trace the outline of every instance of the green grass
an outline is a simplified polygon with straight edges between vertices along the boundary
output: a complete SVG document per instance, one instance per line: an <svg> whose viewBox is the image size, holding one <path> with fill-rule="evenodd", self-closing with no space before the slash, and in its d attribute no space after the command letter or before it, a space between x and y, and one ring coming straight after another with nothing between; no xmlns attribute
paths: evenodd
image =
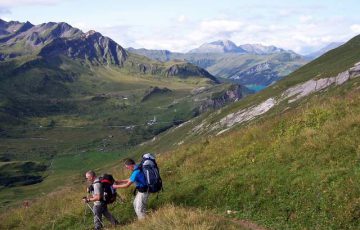
<svg viewBox="0 0 360 230"><path fill-rule="evenodd" d="M1 188L0 198L1 202L0 205L2 209L9 206L18 205L25 199L32 199L41 197L63 186L71 186L84 180L84 173L91 169L107 171L103 167L117 164L119 159L123 158L128 154L127 150L117 152L88 152L70 153L66 155L55 157L48 166L48 169L45 173L38 170L29 171L37 175L41 174L44 178L44 181L37 184L26 186L18 186L5 188ZM16 176L17 174L7 169L5 172L11 174L11 176ZM13 169L15 167L11 165ZM4 167L3 165L0 170Z"/></svg>
<svg viewBox="0 0 360 230"><path fill-rule="evenodd" d="M78 62L62 57L46 60L35 58L25 61L18 59L1 63L1 68L6 70L13 69L0 78L1 106L0 111L2 128L1 126L0 159L5 157L12 161L36 161L43 165L48 166L63 156L69 156L83 152L116 152L120 149L128 149L139 144L172 127L195 116L194 109L200 104L193 102L193 98L190 93L194 88L205 86L209 88L207 92L197 95L196 98L210 98L212 93L225 90L227 86L214 86L198 78L194 79L189 78L185 79L176 77L166 78L161 75L130 73L128 69L123 69L115 67L94 67L90 68L83 66ZM17 200L31 198L43 191L49 192L55 183L53 177L47 177L47 172L35 171L31 175L40 177L39 181L44 179L43 185L39 185L1 189L0 196L3 200L1 207L7 207ZM168 87L172 92L165 96L155 95L148 100L142 101L143 97L150 87ZM73 172L70 168L77 168L73 165L65 170L58 169L55 173L63 176ZM9 168L3 168L4 175L16 174ZM151 126L146 123L156 117L158 123ZM59 185L63 184L65 180L60 180ZM20 181L13 185L21 185ZM131 129L125 128L134 125Z"/></svg>
<svg viewBox="0 0 360 230"><path fill-rule="evenodd" d="M160 193L158 200L154 195L150 200L149 206L153 211L172 202L177 207L194 207L210 210L217 215L224 216L227 210L235 211L232 217L252 220L260 225L275 229L359 229L359 196L360 188L357 182L360 178L359 163L360 99L358 79L354 79L341 87L333 87L325 93L314 95L302 101L297 108L291 109L277 115L272 115L253 121L248 125L218 137L199 137L192 143L186 143L166 152L159 151L172 146L164 135L157 140L165 145L142 147L147 150L159 150L158 161L164 181L164 192ZM13 228L30 229L40 225L45 229L52 228L53 222L56 229L67 228L82 229L86 226L91 226L91 216L86 217L84 225L82 217L84 210L78 199L83 193L81 187L81 174L74 178L77 183L70 189L43 197L41 201L32 203L32 211L26 211L28 216L24 217L25 210L15 209L2 217L2 229ZM111 211L125 224L134 221L134 215L131 204L132 197L130 189L118 191L128 200L125 204L111 205ZM183 214L191 211L176 208L171 210L164 209L170 216L179 211L179 219L174 217L164 218L151 217L151 224L162 226L167 223L189 224L189 216ZM89 157L86 166L71 165L66 159L59 158L58 164L62 167L92 168L103 173L104 168L99 169L91 158L98 159L99 155ZM118 178L125 178L130 174L119 164L109 156L111 171ZM203 223L203 217L199 216L194 219L199 224ZM75 157L75 162L82 162L84 156ZM131 154L137 154L141 149L131 150ZM126 227L141 226L141 222ZM159 216L164 215L164 211L159 211ZM123 156L113 156L118 159ZM35 220L28 221L36 216Z"/></svg>
<svg viewBox="0 0 360 230"><path fill-rule="evenodd" d="M171 202L178 204L216 209L220 212L229 209L239 211L238 218L251 218L262 225L277 229L287 228L294 229L357 229L359 225L359 203L358 196L360 189L356 182L360 179L359 169L359 119L360 103L359 90L336 89L322 96L315 96L297 109L269 119L263 119L249 126L217 138L205 139L197 144L182 147L163 156L160 163L163 173L167 174L165 183L166 191L162 197L164 203Z"/></svg>
<svg viewBox="0 0 360 230"><path fill-rule="evenodd" d="M108 70L98 69L84 81L83 94L77 94L80 84L70 90L74 96L72 103L78 103L77 112L45 113L40 116L28 116L25 124L6 132L7 136L2 138L1 146L5 151L3 157L13 157L12 161L26 157L49 165L54 160L44 182L33 186L17 187L2 191L0 199L7 205L16 200L35 197L30 211L15 207L8 212L0 215L0 227L6 229L56 228L61 229L71 228L80 229L84 227L82 216L84 208L79 199L83 194L83 172L94 167L98 172L110 171L118 178L128 177L129 172L124 172L117 160L127 155L138 156L145 151L159 152L159 162L164 181L165 191L158 200L153 197L150 202L150 208L157 208L170 203L182 206L210 209L222 216L228 209L236 211L236 217L255 221L261 225L276 229L359 229L359 179L359 138L360 108L359 79L354 79L339 87L331 87L325 92L319 92L290 105L281 104L260 118L239 126L235 129L218 137L207 136L190 131L205 119L214 123L227 114L258 103L270 97L275 97L289 87L313 78L333 76L347 69L359 60L359 37L310 63L273 86L215 113L207 113L178 128L174 128L137 148L131 148L145 140L149 140L166 125L160 125L153 129L137 128L130 132L120 129L109 129L103 125L117 125L132 122L143 123L156 114L161 120L178 118L174 112L174 107L183 118L188 118L192 98L183 97L199 84L178 79L168 86L170 79L145 75L132 75L126 70L112 69ZM168 99L157 97L142 103L140 101L145 92L155 81L159 87L166 86L174 91ZM130 201L123 205L114 205L111 210L125 223L131 222L134 217ZM100 90L109 89L108 100L92 100L91 88L96 79L103 79L99 83ZM47 193L64 184L68 186L55 193ZM73 124L75 128L56 127L56 124ZM128 84L119 95L114 89ZM119 96L130 96L125 104ZM168 104L167 110L154 106ZM130 200L130 190L122 194ZM30 139L46 135L47 139ZM39 96L39 109L42 104ZM208 91L201 96L208 96Z"/></svg>

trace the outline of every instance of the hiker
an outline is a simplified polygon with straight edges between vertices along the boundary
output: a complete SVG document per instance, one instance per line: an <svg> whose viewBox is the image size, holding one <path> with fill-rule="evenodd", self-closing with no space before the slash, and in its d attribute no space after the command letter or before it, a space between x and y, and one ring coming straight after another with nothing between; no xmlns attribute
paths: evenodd
<svg viewBox="0 0 360 230"><path fill-rule="evenodd" d="M113 186L115 189L120 188L127 188L134 183L135 183L136 187L136 191L134 192L137 192L133 203L135 211L139 220L141 220L145 218L146 212L146 207L149 195L148 188L144 173L143 174L139 168L139 165L136 165L135 161L132 159L128 159L126 160L125 161L125 166L127 169L132 171L131 175L129 179L121 180L117 180L116 182Z"/></svg>
<svg viewBox="0 0 360 230"><path fill-rule="evenodd" d="M87 181L91 183L90 189L91 195L90 197L84 197L83 200L86 203L90 202L94 202L93 206L92 211L94 215L94 221L95 229L98 230L103 228L102 215L103 215L110 221L113 226L118 225L119 223L112 215L108 210L107 205L107 204L104 200L104 189L99 179L96 175L94 171L89 171L86 173L86 177ZM91 209L90 205L89 206Z"/></svg>
<svg viewBox="0 0 360 230"><path fill-rule="evenodd" d="M140 220L144 219L146 211L146 207L149 195L149 193L156 193L163 190L162 183L162 178L161 180L159 169L154 156L150 153L143 154L142 160L140 164L136 165L134 159L129 159L125 160L124 164L127 169L132 171L131 175L129 179L115 181L113 188L128 188L131 184L135 183L136 187L134 192L134 196L136 194L133 205L138 218Z"/></svg>

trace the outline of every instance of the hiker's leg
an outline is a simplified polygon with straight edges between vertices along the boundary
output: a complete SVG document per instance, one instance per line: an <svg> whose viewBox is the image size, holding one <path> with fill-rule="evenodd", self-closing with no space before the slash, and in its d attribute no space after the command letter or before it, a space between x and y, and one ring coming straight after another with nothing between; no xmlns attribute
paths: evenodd
<svg viewBox="0 0 360 230"><path fill-rule="evenodd" d="M102 205L95 205L93 206L94 216L94 221L95 229L98 230L102 229L102 226L103 228L101 221L102 223L102 217L103 209Z"/></svg>
<svg viewBox="0 0 360 230"><path fill-rule="evenodd" d="M133 202L133 205L135 213L137 214L137 203L138 193L140 192L137 192Z"/></svg>
<svg viewBox="0 0 360 230"><path fill-rule="evenodd" d="M119 223L112 215L108 210L107 205L105 205L104 208L103 215L110 221L112 225L118 225Z"/></svg>
<svg viewBox="0 0 360 230"><path fill-rule="evenodd" d="M146 214L146 207L149 194L150 193L144 193L138 192L135 198L134 203L134 208L139 220L144 219Z"/></svg>

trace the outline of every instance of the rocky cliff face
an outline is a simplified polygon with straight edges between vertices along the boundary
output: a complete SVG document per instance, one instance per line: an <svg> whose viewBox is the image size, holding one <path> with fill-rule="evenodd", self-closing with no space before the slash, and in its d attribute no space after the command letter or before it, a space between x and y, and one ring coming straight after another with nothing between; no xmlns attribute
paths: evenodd
<svg viewBox="0 0 360 230"><path fill-rule="evenodd" d="M70 39L58 38L48 45L43 48L40 53L40 56L47 57L59 55L64 55L74 59L79 59L88 61L92 64L110 64L122 66L125 61L127 57L127 53L122 47L112 40L110 38L102 36L100 33L94 31L90 31L84 34L80 38Z"/></svg>
<svg viewBox="0 0 360 230"><path fill-rule="evenodd" d="M289 104L297 101L309 95L326 89L331 86L336 86L341 85L350 80L356 78L360 77L360 61L354 65L354 66L343 72L342 72L335 76L326 78L316 79L312 79L289 88L280 94L279 97L271 97L256 105L253 105L233 113L228 114L216 123L209 124L205 121L193 129L193 132L201 132L205 131L205 126L207 130L217 130L222 129L218 134L225 132L235 125L243 123L252 120L261 115L266 113L275 106L279 105L281 103L285 103Z"/></svg>
<svg viewBox="0 0 360 230"><path fill-rule="evenodd" d="M34 25L29 22L24 23L16 22L7 22L3 21L0 26L1 33L0 31L0 43L4 43L6 45L13 45L21 41L30 47L37 46L42 46L49 43L55 39L60 38L72 38L79 37L84 33L80 30L72 27L66 23L57 23L51 22L38 25Z"/></svg>
<svg viewBox="0 0 360 230"><path fill-rule="evenodd" d="M202 103L199 107L199 113L202 113L210 109L216 109L224 107L227 104L237 101L245 96L250 93L250 92L240 85L231 85L230 87L225 90L221 91L222 92L215 93L207 100Z"/></svg>
<svg viewBox="0 0 360 230"><path fill-rule="evenodd" d="M189 63L183 63L179 64L175 64L171 66L165 70L165 73L167 77L174 76L185 78L192 76L200 76L208 78L212 80L217 83L219 83L217 79L204 69L198 67Z"/></svg>

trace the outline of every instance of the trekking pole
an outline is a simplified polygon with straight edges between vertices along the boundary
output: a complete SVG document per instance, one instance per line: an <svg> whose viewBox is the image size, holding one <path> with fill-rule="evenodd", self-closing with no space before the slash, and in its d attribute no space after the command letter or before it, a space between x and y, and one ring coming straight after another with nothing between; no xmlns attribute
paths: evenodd
<svg viewBox="0 0 360 230"><path fill-rule="evenodd" d="M98 216L97 216L92 208L89 203L86 203L87 205L94 215L99 221L104 228L104 224L103 223Z"/></svg>
<svg viewBox="0 0 360 230"><path fill-rule="evenodd" d="M87 212L87 208L88 207L84 206L86 208L84 210L83 223L85 226Z"/></svg>

